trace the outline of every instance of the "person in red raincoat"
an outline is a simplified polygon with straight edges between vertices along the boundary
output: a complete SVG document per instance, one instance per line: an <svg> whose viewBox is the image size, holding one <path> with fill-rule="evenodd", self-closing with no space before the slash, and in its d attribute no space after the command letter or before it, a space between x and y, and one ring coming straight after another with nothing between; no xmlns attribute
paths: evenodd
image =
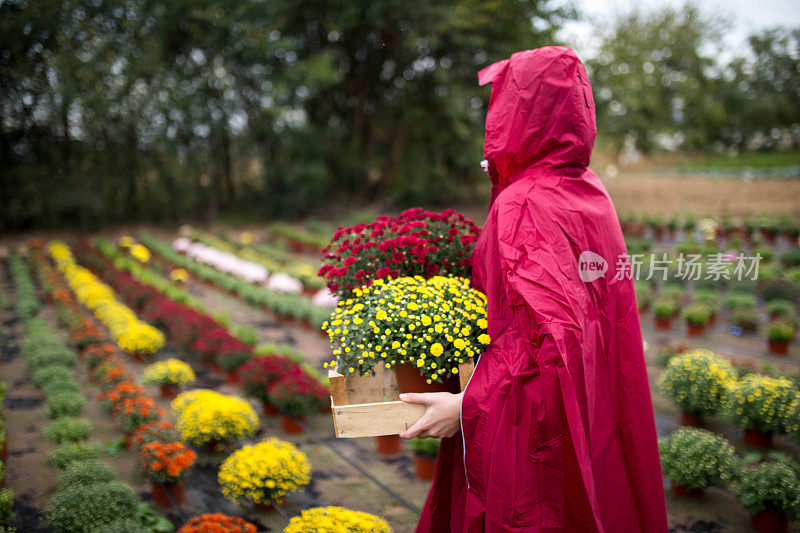
<svg viewBox="0 0 800 533"><path fill-rule="evenodd" d="M402 400L427 404L425 415L400 437L443 436L435 477L417 528L417 532L457 532L496 531L654 533L667 531L664 490L635 294L628 270L623 269L626 247L614 207L600 180L588 167L596 132L594 102L585 69L575 53L567 47L547 47L518 53L479 72L479 84L493 83L486 123L485 154L493 187L488 217L473 254L473 285L487 294L488 331L492 341L477 362L470 382L461 394L427 393L401 395Z"/></svg>

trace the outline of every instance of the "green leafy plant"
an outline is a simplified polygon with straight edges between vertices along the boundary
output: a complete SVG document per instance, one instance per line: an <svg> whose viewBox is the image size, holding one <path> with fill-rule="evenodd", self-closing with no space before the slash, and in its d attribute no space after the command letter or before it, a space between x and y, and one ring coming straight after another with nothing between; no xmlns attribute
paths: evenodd
<svg viewBox="0 0 800 533"><path fill-rule="evenodd" d="M767 329L767 336L769 341L779 343L790 342L795 337L795 330L790 323L783 321L776 321L769 325Z"/></svg>
<svg viewBox="0 0 800 533"><path fill-rule="evenodd" d="M85 404L85 399L81 394L68 391L53 395L52 397L48 398L46 409L48 417L53 418L70 417L74 417L80 414Z"/></svg>
<svg viewBox="0 0 800 533"><path fill-rule="evenodd" d="M659 319L669 320L673 317L678 309L678 304L673 299L669 298L659 297L654 301L653 310L654 316Z"/></svg>
<svg viewBox="0 0 800 533"><path fill-rule="evenodd" d="M81 486L114 481L116 475L114 469L109 465L103 462L92 460L86 461L76 461L69 464L57 475L57 486L59 490L63 490L69 487L76 486Z"/></svg>
<svg viewBox="0 0 800 533"><path fill-rule="evenodd" d="M692 326L706 326L709 322L711 315L711 310L704 304L693 304L688 306L683 312L683 316L687 323Z"/></svg>
<svg viewBox="0 0 800 533"><path fill-rule="evenodd" d="M745 470L734 487L734 491L739 501L752 516L763 510L771 510L783 518L792 519L800 515L800 483L797 472L782 462L767 462Z"/></svg>
<svg viewBox="0 0 800 533"><path fill-rule="evenodd" d="M754 333L758 331L760 324L760 315L755 309L749 308L741 308L734 311L731 316L731 322L738 327L745 333Z"/></svg>
<svg viewBox="0 0 800 533"><path fill-rule="evenodd" d="M92 424L89 420L70 417L62 417L53 422L45 428L44 433L49 441L59 444L63 442L75 442L83 440L89 437L93 428Z"/></svg>
<svg viewBox="0 0 800 533"><path fill-rule="evenodd" d="M732 365L709 350L697 349L672 357L667 365L658 385L660 392L684 411L705 418L719 412L725 404L729 388L735 383L737 375Z"/></svg>
<svg viewBox="0 0 800 533"><path fill-rule="evenodd" d="M42 390L47 398L52 397L63 392L67 392L80 393L81 389L79 384L73 380L74 381L53 381L44 386Z"/></svg>
<svg viewBox="0 0 800 533"><path fill-rule="evenodd" d="M780 261L782 265L786 268L791 268L800 266L800 249L796 248L788 250L781 254Z"/></svg>
<svg viewBox="0 0 800 533"><path fill-rule="evenodd" d="M724 484L733 479L738 469L738 461L735 456L733 446L725 438L703 429L683 427L678 429L659 443L659 449L663 473L677 485L682 485L692 489L703 489L713 484Z"/></svg>
<svg viewBox="0 0 800 533"><path fill-rule="evenodd" d="M71 369L63 366L50 366L41 368L33 372L31 381L33 385L39 388L43 387L51 383L56 383L69 382L73 381L73 377Z"/></svg>
<svg viewBox="0 0 800 533"><path fill-rule="evenodd" d="M11 533L17 530L13 526L14 519L13 506L14 494L11 489L2 489L0 492L0 531L7 533Z"/></svg>
<svg viewBox="0 0 800 533"><path fill-rule="evenodd" d="M77 461L83 461L92 460L98 458L100 454L100 444L93 442L77 442L75 443L64 443L48 454L46 461L49 466L56 467L62 469L71 463Z"/></svg>
<svg viewBox="0 0 800 533"><path fill-rule="evenodd" d="M719 311L720 305L720 297L717 291L708 289L698 289L694 291L692 298L693 302L697 304L702 304L708 307L711 312L715 314Z"/></svg>
<svg viewBox="0 0 800 533"><path fill-rule="evenodd" d="M435 459L437 457L440 445L440 440L435 438L428 438L422 439L418 438L414 438L410 441L410 445L415 454Z"/></svg>
<svg viewBox="0 0 800 533"><path fill-rule="evenodd" d="M82 533L118 520L135 519L139 500L138 496L130 486L119 482L108 482L88 485L72 485L56 492L45 508L43 513L46 522L53 530L66 533Z"/></svg>
<svg viewBox="0 0 800 533"><path fill-rule="evenodd" d="M139 502L136 509L136 522L145 528L146 533L157 532L170 532L174 530L172 522L154 511L147 502ZM120 530L121 533L127 530Z"/></svg>
<svg viewBox="0 0 800 533"><path fill-rule="evenodd" d="M725 298L724 303L725 308L731 311L742 309L752 309L756 307L756 298L752 295L737 291L729 293Z"/></svg>
<svg viewBox="0 0 800 533"><path fill-rule="evenodd" d="M77 358L74 352L61 345L60 347L48 348L43 349L29 355L26 359L26 364L32 372L41 368L52 366L61 366L71 368L75 366L77 362Z"/></svg>
<svg viewBox="0 0 800 533"><path fill-rule="evenodd" d="M793 303L785 300L776 299L768 303L767 307L767 311L770 316L774 318L786 318L794 316L795 312L795 307Z"/></svg>
<svg viewBox="0 0 800 533"><path fill-rule="evenodd" d="M234 325L231 329L232 334L238 338L243 342L251 346L255 346L259 342L259 337L257 332L251 328L239 325Z"/></svg>
<svg viewBox="0 0 800 533"><path fill-rule="evenodd" d="M765 282L761 288L761 295L764 300L768 302L779 299L796 303L800 302L800 288L798 288L798 284L788 279L779 278L771 281Z"/></svg>

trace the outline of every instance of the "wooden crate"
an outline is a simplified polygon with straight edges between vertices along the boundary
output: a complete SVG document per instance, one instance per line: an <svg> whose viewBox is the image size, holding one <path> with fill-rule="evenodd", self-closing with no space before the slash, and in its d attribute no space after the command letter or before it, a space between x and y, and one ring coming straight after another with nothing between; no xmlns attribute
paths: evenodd
<svg viewBox="0 0 800 533"><path fill-rule="evenodd" d="M394 372L388 371L383 367L375 368L375 376L362 376L355 374L342 375L332 368L328 373L331 397L331 404L336 436L338 438L350 438L389 435L397 434L407 429L417 421L425 412L425 405L408 403L399 400L399 393ZM472 363L465 363L459 366L460 387L463 391L474 368Z"/></svg>

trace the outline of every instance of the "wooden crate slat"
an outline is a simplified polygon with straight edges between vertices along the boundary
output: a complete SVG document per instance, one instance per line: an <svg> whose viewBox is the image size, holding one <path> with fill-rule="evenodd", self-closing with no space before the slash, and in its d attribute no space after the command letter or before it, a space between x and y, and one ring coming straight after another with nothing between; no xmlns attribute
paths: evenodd
<svg viewBox="0 0 800 533"><path fill-rule="evenodd" d="M413 404L400 401L390 401L362 404L357 404L340 406L332 405L337 438L346 438L366 437L397 434L407 429L425 413L425 406L421 404Z"/></svg>

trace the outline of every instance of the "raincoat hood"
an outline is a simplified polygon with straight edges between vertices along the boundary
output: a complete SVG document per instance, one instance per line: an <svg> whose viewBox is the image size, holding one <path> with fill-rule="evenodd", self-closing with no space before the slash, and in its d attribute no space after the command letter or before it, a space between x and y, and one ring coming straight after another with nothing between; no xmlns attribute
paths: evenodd
<svg viewBox="0 0 800 533"><path fill-rule="evenodd" d="M478 77L480 86L492 82L492 91L487 114L484 156L489 163L489 171L494 188L494 196L511 183L537 169L547 172L555 170L565 175L579 175L588 167L596 133L594 101L585 68L573 50L567 47L545 47L538 49L519 52L480 71Z"/></svg>

